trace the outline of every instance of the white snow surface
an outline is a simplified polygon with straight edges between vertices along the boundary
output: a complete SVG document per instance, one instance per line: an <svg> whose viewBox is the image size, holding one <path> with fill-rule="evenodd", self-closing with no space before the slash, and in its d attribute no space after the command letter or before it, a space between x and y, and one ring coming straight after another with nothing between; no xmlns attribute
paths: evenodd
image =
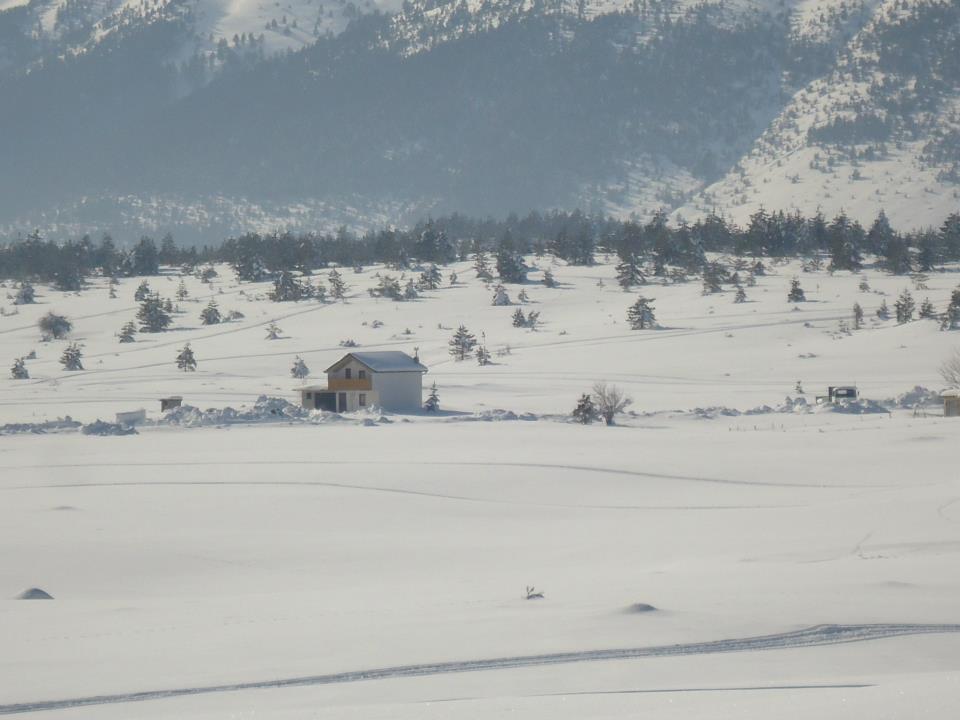
<svg viewBox="0 0 960 720"><path fill-rule="evenodd" d="M271 303L266 284L238 284L225 266L211 287L185 277L190 294L170 331L120 345L113 333L134 314L137 279L122 279L115 300L98 279L77 296L39 287L38 305L1 304L0 349L8 360L37 349L26 382L0 377L0 423L40 423L68 415L85 424L144 406L151 421L129 436L88 436L61 422L42 433L0 434L0 713L31 709L37 718L491 718L524 715L534 718L881 718L952 717L960 691L960 576L960 480L955 469L960 420L942 417L927 388L941 388L936 366L960 341L929 320L902 324L869 320L884 296L889 304L911 281L865 270L873 292L859 293L857 275L801 272L795 264L772 266L739 306L730 291L704 298L698 283L640 288L655 303L660 330L630 331L623 315L636 296L615 286L612 262L571 268L546 257L528 259L555 274L560 287L547 290L533 271L527 293L544 322L539 332L517 329L465 263L454 265L461 283L401 304L368 297L382 267L340 270L352 289L346 303ZM300 417L283 402L297 400L288 370L296 354L317 374L341 356L346 338L369 350L418 348L441 397L441 414ZM828 385L856 382L865 399L900 399L880 414L785 411L756 415L685 412L698 408L780 407L801 379L809 405ZM563 418L595 380L615 382L635 399L616 427L574 425ZM67 341L41 342L34 322L49 309L69 315L88 370L65 373L56 361ZM451 361L446 343L459 323L486 337L495 365ZM505 660L486 670L436 664L618 649L643 651L600 661L576 654L565 665ZM161 423L158 398L175 394L216 423ZM934 272L921 292L941 309L960 275ZM220 326L201 326L197 316L210 298L246 317ZM849 335L837 329L856 301L865 308L868 326ZM196 373L178 372L173 356L189 340L199 363ZM75 708L34 704L116 695L112 704ZM208 692L130 702L129 693L202 689ZM785 295L796 273L811 301L792 308ZM171 271L148 281L162 296L173 296L178 280ZM33 586L55 598L41 603L14 599ZM379 680L336 675L386 668ZM265 324L278 323L285 339L266 340ZM522 599L529 584L546 595L541 601ZM241 423L225 407L248 407ZM637 602L655 606L655 612L629 612ZM299 677L299 685L261 686Z"/></svg>

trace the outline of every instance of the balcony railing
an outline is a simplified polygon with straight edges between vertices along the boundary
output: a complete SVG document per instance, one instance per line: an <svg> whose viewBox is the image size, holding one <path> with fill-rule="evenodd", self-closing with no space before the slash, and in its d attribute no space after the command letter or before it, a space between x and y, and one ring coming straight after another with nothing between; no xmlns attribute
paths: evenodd
<svg viewBox="0 0 960 720"><path fill-rule="evenodd" d="M328 378L328 391L365 391L372 390L372 381L370 378L362 379Z"/></svg>

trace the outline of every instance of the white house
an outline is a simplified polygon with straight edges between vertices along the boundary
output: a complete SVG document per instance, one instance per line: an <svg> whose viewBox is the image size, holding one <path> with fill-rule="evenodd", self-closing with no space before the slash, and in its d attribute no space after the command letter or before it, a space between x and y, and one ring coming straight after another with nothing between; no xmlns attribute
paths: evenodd
<svg viewBox="0 0 960 720"><path fill-rule="evenodd" d="M400 351L381 351L377 352L350 352L327 369L327 384L306 386L299 388L302 406L310 409L322 409L334 412L351 412L365 407L376 406L386 410L401 413L417 412L422 409L422 375L429 370L416 359Z"/></svg>

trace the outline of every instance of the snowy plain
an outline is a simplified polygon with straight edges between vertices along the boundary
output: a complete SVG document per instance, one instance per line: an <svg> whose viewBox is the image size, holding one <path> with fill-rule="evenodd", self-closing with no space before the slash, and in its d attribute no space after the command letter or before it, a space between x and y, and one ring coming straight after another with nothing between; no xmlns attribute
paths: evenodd
<svg viewBox="0 0 960 720"><path fill-rule="evenodd" d="M114 334L134 315L136 279L122 279L114 300L101 280L75 296L40 287L37 305L3 304L0 345L6 359L36 351L28 380L0 379L0 423L39 423L68 415L84 424L142 407L157 421L160 397L176 393L198 409L251 406L260 394L296 400L289 367L300 354L318 381L352 338L365 350L418 348L445 411L438 416L357 416L338 422L284 420L202 427L146 426L135 436L95 437L73 431L0 434L0 712L48 718L360 718L621 717L876 718L953 717L960 702L960 576L960 478L955 470L960 423L932 405L863 415L823 411L723 414L781 404L801 380L810 399L831 384L856 383L865 397L884 401L919 385L939 390L938 364L960 341L933 321L878 321L873 312L907 287L942 310L960 273L931 273L925 291L868 267L869 293L858 290L860 275L801 272L797 263L770 267L738 305L730 291L704 297L698 282L621 291L609 257L590 268L536 257L524 309L542 312L539 331L511 327L512 307L495 307L467 263L454 264L460 282L400 304L367 296L381 267L342 271L352 290L345 303L271 303L267 284L237 283L226 266L211 286L185 277L189 294L169 331L120 345ZM615 382L635 399L617 427L578 426L561 419L596 379ZM35 322L50 309L71 317L87 370L66 373L56 361L67 341L41 342ZM484 336L496 363L452 362L445 344L459 323ZM624 312L639 292L655 299L659 331L631 331ZM210 296L245 318L217 326L201 326L198 316ZM178 372L172 358L187 340L198 357L196 373ZM866 328L847 334L838 328L856 301L866 310ZM792 276L799 277L810 301L792 306L785 298ZM179 281L173 271L148 282L171 298ZM55 596L51 602L12 599L34 585ZM556 289L538 283L548 266L561 283ZM576 654L617 649L633 651L617 658ZM107 696L108 704L68 707L90 696ZM265 325L278 323L285 339L266 340ZM387 668L376 680L340 674ZM522 599L528 584L545 593L543 600ZM568 652L567 662L529 657Z"/></svg>

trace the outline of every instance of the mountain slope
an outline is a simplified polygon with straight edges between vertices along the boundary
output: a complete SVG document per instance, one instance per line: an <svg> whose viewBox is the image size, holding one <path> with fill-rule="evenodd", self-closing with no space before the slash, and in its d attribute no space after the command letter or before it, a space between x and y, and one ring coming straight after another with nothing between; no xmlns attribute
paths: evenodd
<svg viewBox="0 0 960 720"><path fill-rule="evenodd" d="M883 205L896 224L938 222L955 203L958 155L957 7L937 0L835 3L806 0L544 2L540 0L410 0L392 16L341 7L354 22L296 35L291 21L317 10L311 2L273 6L208 0L113 7L90 2L80 30L65 31L64 6L35 1L0 15L0 33L32 26L32 18L56 16L43 42L10 43L5 74L0 71L0 98L25 111L0 119L0 149L11 169L0 181L0 234L36 225L61 236L105 227L129 232L173 230L200 238L271 227L320 228L341 224L403 222L431 211L482 214L576 205L623 216L665 207L690 218L716 209L742 219L759 206L845 209L866 221ZM289 10L283 42L267 41L254 25L271 25L273 10Z"/></svg>

